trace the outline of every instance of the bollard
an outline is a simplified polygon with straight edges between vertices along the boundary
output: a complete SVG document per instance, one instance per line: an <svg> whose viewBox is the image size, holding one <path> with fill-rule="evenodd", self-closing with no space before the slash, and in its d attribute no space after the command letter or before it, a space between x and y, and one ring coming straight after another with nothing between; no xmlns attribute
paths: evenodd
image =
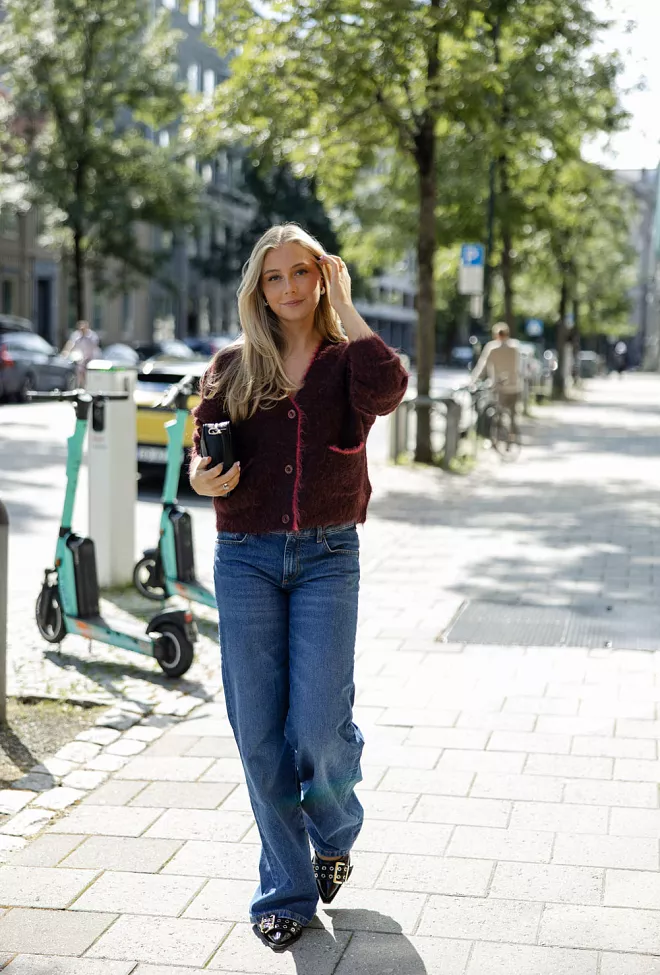
<svg viewBox="0 0 660 975"><path fill-rule="evenodd" d="M445 446L443 455L442 466L443 470L449 470L451 462L457 454L459 441L459 428L461 413L461 405L452 397L447 397L442 400L446 409L446 419Z"/></svg>
<svg viewBox="0 0 660 975"><path fill-rule="evenodd" d="M9 523L8 514L5 505L0 500L0 726L6 725L7 719L6 680L7 667L6 662L7 637L7 611L8 589L8 545Z"/></svg>
<svg viewBox="0 0 660 975"><path fill-rule="evenodd" d="M403 401L390 416L389 441L389 457L392 462L396 463L401 453L408 449L409 416L409 401Z"/></svg>

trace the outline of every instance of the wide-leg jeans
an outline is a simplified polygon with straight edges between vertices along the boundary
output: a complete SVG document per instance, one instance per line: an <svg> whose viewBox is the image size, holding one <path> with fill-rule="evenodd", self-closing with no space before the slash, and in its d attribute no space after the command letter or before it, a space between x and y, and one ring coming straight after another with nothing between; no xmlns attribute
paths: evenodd
<svg viewBox="0 0 660 975"><path fill-rule="evenodd" d="M353 789L359 781L363 736L351 717L354 698L354 658L359 586L359 542L355 524L299 531L256 534L218 532L215 554L215 586L219 614L223 680L228 716L235 735L262 844L260 882L249 909L253 922L270 913L292 918L305 925L313 918L319 900L311 862L310 843L321 856L336 857L349 853L362 826L363 811Z"/></svg>

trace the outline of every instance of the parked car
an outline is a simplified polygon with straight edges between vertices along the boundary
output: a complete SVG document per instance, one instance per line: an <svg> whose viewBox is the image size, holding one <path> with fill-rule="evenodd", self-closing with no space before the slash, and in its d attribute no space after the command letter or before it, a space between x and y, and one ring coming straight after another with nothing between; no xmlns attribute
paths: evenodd
<svg viewBox="0 0 660 975"><path fill-rule="evenodd" d="M456 367L470 369L472 365L474 354L473 346L457 346L452 349L450 354L449 365Z"/></svg>
<svg viewBox="0 0 660 975"><path fill-rule="evenodd" d="M180 359L195 359L195 354L183 341L176 339L166 339L164 340L154 340L147 342L138 342L133 344L133 347L137 353L141 361L145 361L156 356L165 356L169 358Z"/></svg>
<svg viewBox="0 0 660 975"><path fill-rule="evenodd" d="M11 332L0 332L0 397L5 398L12 398L20 402L26 402L29 390L47 391L58 389L73 389L76 384L75 365L68 359L61 356L56 349L40 336L28 330Z"/></svg>
<svg viewBox="0 0 660 975"><path fill-rule="evenodd" d="M11 332L34 332L34 326L29 320L21 317L5 314L0 314L0 335Z"/></svg>
<svg viewBox="0 0 660 975"><path fill-rule="evenodd" d="M227 335L210 335L206 336L193 336L187 337L182 341L197 355L210 357L220 350L233 343L235 340Z"/></svg>
<svg viewBox="0 0 660 975"><path fill-rule="evenodd" d="M105 361L128 366L138 366L141 360L137 351L130 346L124 343L114 343L102 349L99 358Z"/></svg>
<svg viewBox="0 0 660 975"><path fill-rule="evenodd" d="M164 424L174 416L173 411L160 409L157 404L167 389L187 375L193 374L198 381L208 366L208 359L195 358L188 361L175 360L146 362L138 374L134 396L136 407L137 439L137 455L138 469L143 472L152 471L163 468L167 458L167 437ZM184 444L184 449L188 452L192 446L193 420L189 416L186 426ZM194 395L189 398L188 406L191 410L199 401L199 397Z"/></svg>

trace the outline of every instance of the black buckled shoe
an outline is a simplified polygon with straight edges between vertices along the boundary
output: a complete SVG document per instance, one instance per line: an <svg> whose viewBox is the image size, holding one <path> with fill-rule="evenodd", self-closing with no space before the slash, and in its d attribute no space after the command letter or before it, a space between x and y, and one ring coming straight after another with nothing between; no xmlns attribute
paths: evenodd
<svg viewBox="0 0 660 975"><path fill-rule="evenodd" d="M253 929L260 939L275 952L283 952L293 945L300 937L304 929L302 925L293 919L272 914L261 918L258 923L254 924Z"/></svg>
<svg viewBox="0 0 660 975"><path fill-rule="evenodd" d="M320 897L323 903L330 903L338 893L341 887L349 878L353 869L349 855L335 860L323 860L316 853L312 861L316 882Z"/></svg>

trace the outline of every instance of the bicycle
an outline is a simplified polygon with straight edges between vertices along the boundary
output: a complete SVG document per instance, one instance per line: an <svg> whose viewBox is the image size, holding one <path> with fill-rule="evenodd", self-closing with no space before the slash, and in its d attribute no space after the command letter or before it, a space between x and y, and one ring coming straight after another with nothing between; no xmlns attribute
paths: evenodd
<svg viewBox="0 0 660 975"><path fill-rule="evenodd" d="M520 435L514 428L512 410L504 408L499 397L497 387L505 385L503 380L496 381L486 380L467 387L473 399L473 408L477 416L476 424L477 434L489 442L501 458L509 461L517 459L520 453L521 445Z"/></svg>

